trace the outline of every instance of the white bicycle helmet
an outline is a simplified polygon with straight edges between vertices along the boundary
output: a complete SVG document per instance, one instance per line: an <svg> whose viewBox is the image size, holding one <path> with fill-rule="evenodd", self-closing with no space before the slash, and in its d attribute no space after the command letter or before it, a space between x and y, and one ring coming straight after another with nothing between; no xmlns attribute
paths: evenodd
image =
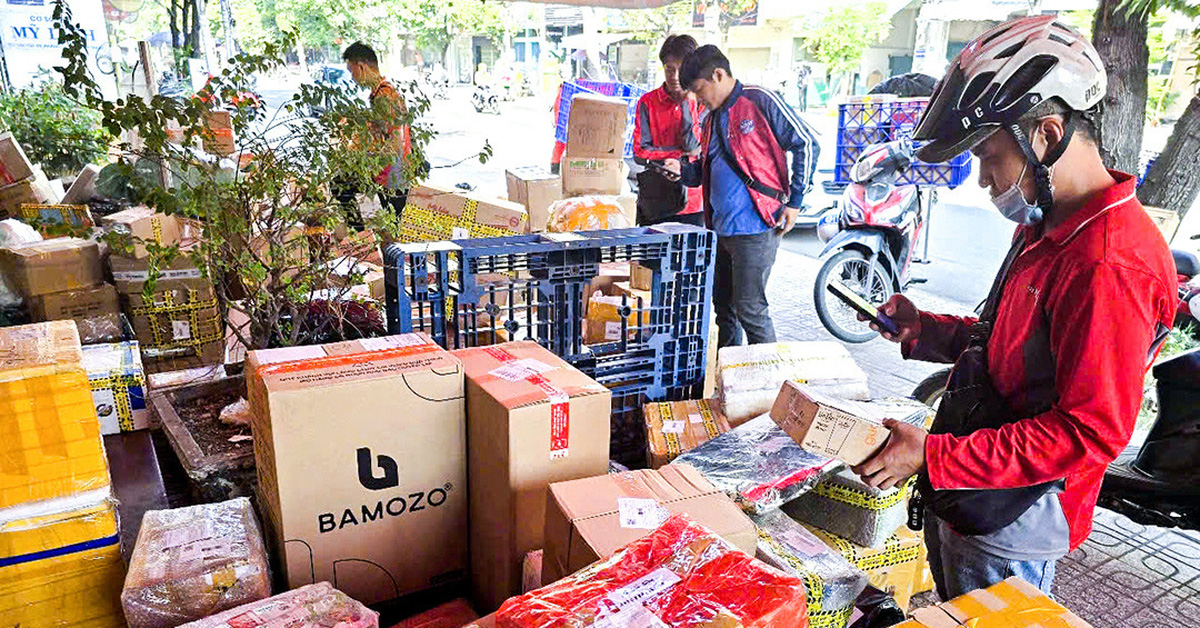
<svg viewBox="0 0 1200 628"><path fill-rule="evenodd" d="M919 149L917 157L926 162L942 162L972 148L1001 128L1008 128L1034 167L1039 189L1039 205L1049 201L1049 168L1065 149L1074 130L1076 112L1087 112L1100 102L1106 93L1107 79L1102 60L1093 46L1080 33L1056 20L1055 15L1041 15L1014 19L997 26L973 41L958 54L937 86L913 136L917 140L930 141ZM1040 103L1056 97L1067 109L1064 139L1040 161L1035 156L1024 133L1017 124L1019 119ZM1042 195L1043 177L1046 197Z"/></svg>

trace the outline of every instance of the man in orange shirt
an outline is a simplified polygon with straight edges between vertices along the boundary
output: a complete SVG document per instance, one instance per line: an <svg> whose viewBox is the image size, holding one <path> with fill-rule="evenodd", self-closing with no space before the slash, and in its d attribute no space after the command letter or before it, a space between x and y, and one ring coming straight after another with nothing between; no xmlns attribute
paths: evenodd
<svg viewBox="0 0 1200 628"><path fill-rule="evenodd" d="M380 74L376 54L372 48L361 42L355 42L344 51L343 58L347 67L356 83L371 90L369 98L375 119L372 126L383 150L391 157L390 162L376 176L374 180L385 188L382 198L382 206L390 208L399 217L406 202L407 192L406 161L411 150L410 129L406 122L407 108L404 99L396 88ZM351 217L352 226L361 228L362 222L354 210Z"/></svg>

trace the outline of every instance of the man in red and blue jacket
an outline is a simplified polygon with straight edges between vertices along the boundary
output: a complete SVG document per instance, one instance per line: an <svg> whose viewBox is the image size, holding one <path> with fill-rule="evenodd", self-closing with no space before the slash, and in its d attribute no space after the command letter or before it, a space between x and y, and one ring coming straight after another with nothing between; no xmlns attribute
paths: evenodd
<svg viewBox="0 0 1200 628"><path fill-rule="evenodd" d="M664 171L662 167L664 160L699 154L700 116L696 100L681 87L678 77L682 62L697 46L693 37L685 35L670 35L660 48L659 58L663 66L665 80L662 86L643 95L637 103L633 148L635 161L646 168L638 176L637 224L645 226L666 222L680 222L703 227L702 199L699 189L685 187L677 176Z"/></svg>
<svg viewBox="0 0 1200 628"><path fill-rule="evenodd" d="M728 60L716 46L704 45L687 57L680 70L680 80L710 112L703 124L700 159L692 162L667 161L667 169L680 172L685 185L702 187L706 222L718 235L713 296L717 318L719 347L741 344L744 335L751 345L776 341L765 292L766 286L782 236L793 228L804 195L811 187L819 150L814 132L774 92L755 86L745 86L733 77Z"/></svg>

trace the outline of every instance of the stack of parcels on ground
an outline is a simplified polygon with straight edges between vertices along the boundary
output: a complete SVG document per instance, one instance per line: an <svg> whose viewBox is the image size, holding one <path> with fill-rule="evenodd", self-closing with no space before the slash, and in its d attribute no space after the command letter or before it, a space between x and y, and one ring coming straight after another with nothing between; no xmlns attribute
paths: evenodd
<svg viewBox="0 0 1200 628"><path fill-rule="evenodd" d="M118 597L125 570L120 551L116 510L111 493L109 472L75 324L69 320L0 329L0 446L0 626L37 626L88 621L89 626L124 626Z"/></svg>
<svg viewBox="0 0 1200 628"><path fill-rule="evenodd" d="M24 301L33 321L75 320L81 341L85 343L110 342L120 340L121 332L117 294L113 286L105 283L100 248L96 242L77 238L56 238L48 240L24 243L0 249L0 272L15 289L17 295Z"/></svg>
<svg viewBox="0 0 1200 628"><path fill-rule="evenodd" d="M144 516L121 598L129 628L169 628L247 603L268 597L271 592L268 564L261 533L249 500L244 497L225 502L149 512Z"/></svg>
<svg viewBox="0 0 1200 628"><path fill-rule="evenodd" d="M784 382L793 381L804 383L821 392L840 398L863 400L870 399L866 375L841 343L822 342L785 342L755 345L722 347L718 352L716 387L727 421L735 427L770 410Z"/></svg>
<svg viewBox="0 0 1200 628"><path fill-rule="evenodd" d="M956 628L962 626L1017 628L1046 628L1051 626L1065 628L1091 628L1089 624L1050 598L1036 587L1018 577L1014 576L984 589L977 589L947 602L913 611L911 619L897 625L897 628Z"/></svg>
<svg viewBox="0 0 1200 628"><path fill-rule="evenodd" d="M379 614L334 588L327 581L300 587L270 598L246 604L191 623L183 624L182 628L379 628Z"/></svg>

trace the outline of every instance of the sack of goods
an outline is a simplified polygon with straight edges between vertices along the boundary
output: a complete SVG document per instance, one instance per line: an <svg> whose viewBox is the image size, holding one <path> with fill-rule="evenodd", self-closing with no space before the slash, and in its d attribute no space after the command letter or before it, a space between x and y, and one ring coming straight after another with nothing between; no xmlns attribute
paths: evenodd
<svg viewBox="0 0 1200 628"><path fill-rule="evenodd" d="M784 382L791 380L807 384L820 392L836 397L865 400L870 398L866 375L841 343L820 341L816 342L788 342L754 345L722 347L717 354L716 389L727 419L735 427L770 410Z"/></svg>
<svg viewBox="0 0 1200 628"><path fill-rule="evenodd" d="M837 552L780 510L764 515L752 518L758 527L757 558L785 572L802 578L806 587L810 628L843 628L855 608L855 600L868 584L868 577Z"/></svg>
<svg viewBox="0 0 1200 628"><path fill-rule="evenodd" d="M770 416L761 416L711 440L676 458L674 464L686 464L696 468L709 481L727 494L746 511L752 514L769 512L809 490L823 477L841 467L841 462L806 451L774 423Z"/></svg>
<svg viewBox="0 0 1200 628"><path fill-rule="evenodd" d="M551 204L549 210L549 218L546 230L550 232L567 232L601 230L627 228L632 226L623 208L615 199L597 196L583 196L560 200Z"/></svg>
<svg viewBox="0 0 1200 628"><path fill-rule="evenodd" d="M784 505L783 510L793 518L845 538L859 545L879 549L907 520L907 499L911 482L883 491L866 485L848 469L843 469L819 481L811 491Z"/></svg>
<svg viewBox="0 0 1200 628"><path fill-rule="evenodd" d="M260 529L249 500L244 497L223 502L175 509L146 512L130 564L129 572L121 598L129 628L168 628L269 596L271 589L267 558Z"/></svg>
<svg viewBox="0 0 1200 628"><path fill-rule="evenodd" d="M629 544L607 560L594 564L551 585L506 601L495 616L498 628L544 628L548 626L604 627L659 626L669 628L703 626L753 626L759 628L806 628L808 624L804 581L771 567L746 554L686 516L678 513L646 536Z"/></svg>
<svg viewBox="0 0 1200 628"><path fill-rule="evenodd" d="M180 628L288 628L378 628L379 614L334 588L326 581L291 590L277 596L243 605L194 622L183 624Z"/></svg>

